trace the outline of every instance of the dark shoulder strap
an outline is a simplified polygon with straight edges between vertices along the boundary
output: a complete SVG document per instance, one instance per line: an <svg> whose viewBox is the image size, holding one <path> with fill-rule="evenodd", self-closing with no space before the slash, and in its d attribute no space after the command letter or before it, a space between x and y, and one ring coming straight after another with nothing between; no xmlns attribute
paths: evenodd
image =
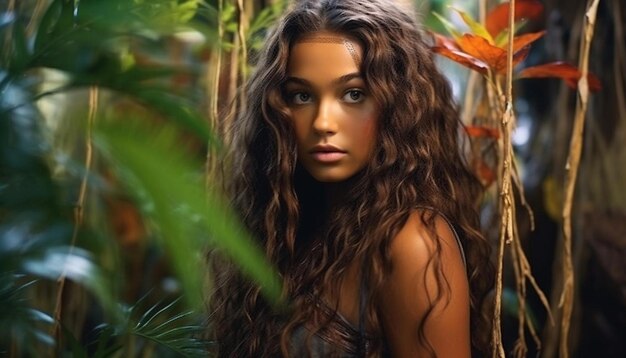
<svg viewBox="0 0 626 358"><path fill-rule="evenodd" d="M445 215L440 211L435 208L427 206L415 206L417 207L415 208L428 210L433 212L440 216L440 217L444 219L448 226L451 230L452 231L459 248L465 268L467 266L466 258L463 246L457 231L455 227L446 215Z"/></svg>

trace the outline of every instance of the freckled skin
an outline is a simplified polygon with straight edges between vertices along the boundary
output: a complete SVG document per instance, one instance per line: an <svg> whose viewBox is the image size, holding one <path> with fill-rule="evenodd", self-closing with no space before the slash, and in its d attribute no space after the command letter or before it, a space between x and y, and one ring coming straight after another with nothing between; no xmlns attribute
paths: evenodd
<svg viewBox="0 0 626 358"><path fill-rule="evenodd" d="M287 74L289 79L285 85L286 98L297 141L299 163L319 182L340 182L348 179L364 168L369 161L375 148L378 119L380 112L379 107L366 86L354 57L344 43L324 42L324 38L332 37L339 39L346 38L343 34L320 32L307 36L306 41L297 41L290 52ZM328 144L338 149L337 153L320 153L315 149ZM362 48L357 42L349 39L359 57L362 58Z"/></svg>

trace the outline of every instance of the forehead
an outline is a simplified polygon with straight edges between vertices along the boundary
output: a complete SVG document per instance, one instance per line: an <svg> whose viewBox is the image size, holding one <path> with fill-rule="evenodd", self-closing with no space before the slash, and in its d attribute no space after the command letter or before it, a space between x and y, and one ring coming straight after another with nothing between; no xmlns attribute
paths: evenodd
<svg viewBox="0 0 626 358"><path fill-rule="evenodd" d="M358 42L353 39L342 34L324 31L310 34L296 41L290 51L288 66L288 71L291 76L298 75L309 75L314 74L319 75L321 70L324 74L341 76L347 73L359 72L360 59L362 58L362 49Z"/></svg>

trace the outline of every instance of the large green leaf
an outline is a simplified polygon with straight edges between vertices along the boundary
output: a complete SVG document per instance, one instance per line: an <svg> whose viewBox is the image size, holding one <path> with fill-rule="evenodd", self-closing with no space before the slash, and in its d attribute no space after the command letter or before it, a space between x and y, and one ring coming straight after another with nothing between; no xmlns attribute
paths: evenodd
<svg viewBox="0 0 626 358"><path fill-rule="evenodd" d="M160 231L163 243L171 259L172 264L192 306L200 307L203 269L202 250L208 245L217 246L234 258L246 273L260 284L265 295L272 300L279 299L280 287L276 274L270 267L261 251L243 228L232 211L220 195L205 191L201 173L202 163L194 160L184 148L184 140L173 127L165 125L158 128L151 128L131 120L117 120L100 124L96 132L97 143L112 163L116 165L121 175L135 192L139 200L148 201L143 207L153 208L149 214Z"/></svg>

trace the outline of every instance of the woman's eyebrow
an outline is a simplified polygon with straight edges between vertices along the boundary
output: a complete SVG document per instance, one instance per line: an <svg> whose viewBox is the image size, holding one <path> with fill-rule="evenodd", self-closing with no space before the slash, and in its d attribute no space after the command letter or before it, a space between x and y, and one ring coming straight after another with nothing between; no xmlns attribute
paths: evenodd
<svg viewBox="0 0 626 358"><path fill-rule="evenodd" d="M354 72L342 76L334 80L333 79L333 84L340 84L344 83L356 78L361 79L362 79L361 74L360 72Z"/></svg>
<svg viewBox="0 0 626 358"><path fill-rule="evenodd" d="M339 77L333 80L332 83L334 85L342 84L348 82L353 79L357 78L358 79L362 79L361 72L354 72ZM307 80L303 78L293 76L289 76L285 82L285 84L296 83L294 84L299 84L307 86L311 86L311 83Z"/></svg>
<svg viewBox="0 0 626 358"><path fill-rule="evenodd" d="M296 77L291 76L290 78L289 76L285 82L286 86L288 84L300 84L306 86L310 86L310 82L302 78Z"/></svg>

